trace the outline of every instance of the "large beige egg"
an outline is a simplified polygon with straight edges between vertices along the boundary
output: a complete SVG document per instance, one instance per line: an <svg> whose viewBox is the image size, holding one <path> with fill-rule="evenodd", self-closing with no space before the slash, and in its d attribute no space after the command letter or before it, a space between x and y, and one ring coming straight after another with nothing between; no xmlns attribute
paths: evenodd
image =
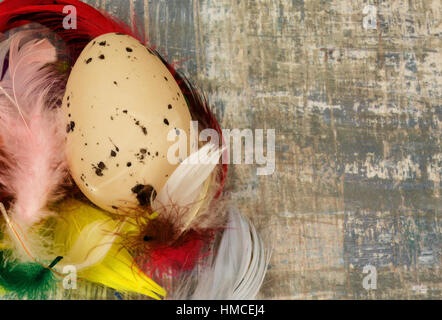
<svg viewBox="0 0 442 320"><path fill-rule="evenodd" d="M68 80L62 107L64 111L67 124L67 157L72 176L79 187L88 198L99 207L112 212L148 205L151 196L160 190L178 164L171 164L167 159L168 148L176 142L166 140L170 130L175 130L178 134L184 131L189 139L191 116L181 90L171 74L160 59L134 38L127 35L111 33L96 38L87 45L74 65Z"/></svg>

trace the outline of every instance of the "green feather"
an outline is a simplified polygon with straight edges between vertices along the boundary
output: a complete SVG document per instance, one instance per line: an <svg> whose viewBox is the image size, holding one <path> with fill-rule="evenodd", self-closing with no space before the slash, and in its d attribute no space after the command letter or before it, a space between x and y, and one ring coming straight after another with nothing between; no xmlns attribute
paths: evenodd
<svg viewBox="0 0 442 320"><path fill-rule="evenodd" d="M20 299L24 298L33 300L46 299L50 293L54 291L57 287L57 281L56 274L49 269L35 262L31 262L21 263L11 259L11 253L8 251L0 251L0 286L7 292L14 295ZM58 256L49 266L51 268L63 258Z"/></svg>

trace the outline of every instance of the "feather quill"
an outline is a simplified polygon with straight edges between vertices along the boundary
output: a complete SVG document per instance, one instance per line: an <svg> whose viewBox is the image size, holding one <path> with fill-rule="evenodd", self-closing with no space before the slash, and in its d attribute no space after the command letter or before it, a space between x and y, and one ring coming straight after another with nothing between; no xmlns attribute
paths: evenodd
<svg viewBox="0 0 442 320"><path fill-rule="evenodd" d="M5 41L0 44L0 52L4 52L4 46L9 47L9 68L0 83L0 135L5 142L2 147L0 161L4 168L0 173L0 183L8 193L15 197L10 211L12 220L26 229L50 214L45 208L47 203L57 199L59 186L63 183L67 173L63 150L64 146L64 135L61 114L56 106L47 104L49 90L60 83L56 74L45 66L56 60L56 50L48 40L29 39L29 32L17 32L9 41ZM62 89L57 93L62 96Z"/></svg>

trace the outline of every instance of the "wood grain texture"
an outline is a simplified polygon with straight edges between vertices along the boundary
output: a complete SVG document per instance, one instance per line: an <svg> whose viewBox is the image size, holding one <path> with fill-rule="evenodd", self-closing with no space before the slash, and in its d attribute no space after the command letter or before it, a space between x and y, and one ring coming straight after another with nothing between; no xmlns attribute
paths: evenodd
<svg viewBox="0 0 442 320"><path fill-rule="evenodd" d="M351 298L442 299L442 278L440 270L442 254L440 197L441 139L441 4L439 0L394 1L282 0L92 0L86 2L115 14L130 23L132 10L140 29L147 32L151 43L170 61L181 61L181 70L206 93L224 128L276 129L276 172L270 176L256 176L256 165L231 165L227 189L243 211L252 217L263 232L269 232L274 242L274 252L261 295L267 299L347 299ZM363 267L369 264L377 267L377 290L363 289ZM369 3L377 8L376 29L363 29L363 9ZM87 288L75 294L109 298L113 296L99 288Z"/></svg>
<svg viewBox="0 0 442 320"><path fill-rule="evenodd" d="M250 215L264 232L269 231L274 241L274 252L261 297L268 299L346 299L350 298L437 299L442 298L440 201L441 133L441 5L439 0L395 1L285 0L137 0L131 1L103 0L89 2L129 21L131 8L135 11L140 28L147 31L151 43L171 61L182 61L181 70L206 93L224 128L276 129L276 172L270 176L256 176L256 165L231 165L228 190L244 212ZM377 267L377 290L363 289L363 267L369 264ZM363 8L369 4L377 8L376 29L365 29Z"/></svg>

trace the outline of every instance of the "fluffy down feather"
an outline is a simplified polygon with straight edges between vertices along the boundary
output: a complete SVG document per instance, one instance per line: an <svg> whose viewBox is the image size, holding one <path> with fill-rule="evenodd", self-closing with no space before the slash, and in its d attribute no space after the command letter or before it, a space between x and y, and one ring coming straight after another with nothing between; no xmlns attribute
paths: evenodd
<svg viewBox="0 0 442 320"><path fill-rule="evenodd" d="M10 295L21 299L25 298L34 300L35 299L46 299L50 294L56 290L58 282L61 278L59 277L48 268L38 263L32 262L20 262L12 258L11 252L7 251L0 251L0 288L3 288ZM52 267L62 258L58 257L49 265Z"/></svg>
<svg viewBox="0 0 442 320"><path fill-rule="evenodd" d="M11 38L0 43L0 53L9 52L8 68L0 82L0 136L3 143L0 155L0 160L3 168L0 172L0 183L3 187L14 199L10 212L12 220L26 229L49 214L45 207L48 202L57 199L59 186L64 182L67 175L67 169L63 152L64 144L63 120L55 103L51 105L46 102L58 100L48 96L49 92L56 95L62 96L62 87L58 91L53 89L61 85L58 76L47 65L56 60L56 50L48 40L40 40L35 38L35 34L25 31L14 34ZM0 56L0 61L6 61L6 56Z"/></svg>

